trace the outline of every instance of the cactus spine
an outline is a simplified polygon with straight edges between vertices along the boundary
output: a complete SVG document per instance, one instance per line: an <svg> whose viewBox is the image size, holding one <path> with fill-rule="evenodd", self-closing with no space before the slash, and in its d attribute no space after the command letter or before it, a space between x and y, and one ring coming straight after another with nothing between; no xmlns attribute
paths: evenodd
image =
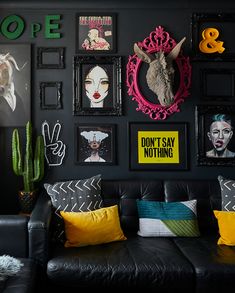
<svg viewBox="0 0 235 293"><path fill-rule="evenodd" d="M44 144L42 135L37 136L34 154L33 157L32 136L32 123L29 121L26 125L26 143L24 159L24 165L22 159L22 151L20 143L18 128L13 130L12 139L12 159L13 169L14 173L18 176L23 176L24 192L30 192L35 190L34 185L35 182L39 182L43 178L44 174Z"/></svg>

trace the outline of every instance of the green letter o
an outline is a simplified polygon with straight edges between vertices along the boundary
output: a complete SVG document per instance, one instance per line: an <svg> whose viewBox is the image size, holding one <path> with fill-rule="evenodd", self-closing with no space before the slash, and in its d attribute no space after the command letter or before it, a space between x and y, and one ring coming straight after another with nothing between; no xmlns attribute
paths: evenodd
<svg viewBox="0 0 235 293"><path fill-rule="evenodd" d="M10 15L3 19L1 26L1 29L2 33L6 38L11 39L16 39L21 36L23 32L25 27L24 22L24 20L20 17L16 15ZM17 25L14 31L12 31L12 32L8 30L9 26L16 21Z"/></svg>

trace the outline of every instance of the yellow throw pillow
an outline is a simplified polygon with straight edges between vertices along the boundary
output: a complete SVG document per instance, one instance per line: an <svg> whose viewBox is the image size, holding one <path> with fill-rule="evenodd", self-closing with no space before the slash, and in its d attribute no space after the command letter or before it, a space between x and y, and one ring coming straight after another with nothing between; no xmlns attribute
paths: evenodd
<svg viewBox="0 0 235 293"><path fill-rule="evenodd" d="M94 211L77 213L79 212L65 212L61 211L60 213L64 220L65 228L65 234L67 239L65 243L65 247L75 247L105 243L122 240L127 240L121 228L120 223L117 205L109 207L99 209Z"/></svg>
<svg viewBox="0 0 235 293"><path fill-rule="evenodd" d="M217 244L223 244L232 246L235 245L235 212L225 211L220 211L214 210L214 214L218 221L218 222L220 237L218 240Z"/></svg>

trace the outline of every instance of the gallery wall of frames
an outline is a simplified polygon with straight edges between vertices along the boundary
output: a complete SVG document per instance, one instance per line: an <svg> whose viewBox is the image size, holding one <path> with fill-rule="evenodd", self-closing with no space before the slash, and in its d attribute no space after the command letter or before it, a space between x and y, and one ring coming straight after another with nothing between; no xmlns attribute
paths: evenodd
<svg viewBox="0 0 235 293"><path fill-rule="evenodd" d="M13 174L11 158L11 138L13 129L18 128L23 139L27 121L32 120L35 134L43 134L45 147L46 174L42 183L90 177L99 173L106 179L150 178L163 179L207 179L216 178L220 174L227 176L233 176L232 168L235 164L235 76L235 39L233 33L235 26L235 5L230 1L212 4L209 0L201 4L197 2L189 4L186 0L180 2L178 6L169 1L147 1L145 6L141 1L128 1L124 3L117 1L110 3L95 1L68 1L67 5L54 1L44 1L39 9L35 3L19 1L14 8L7 1L0 5L0 178L2 188L9 191L10 196L5 195L4 200L9 209L14 199L13 195L20 187L21 180Z"/></svg>

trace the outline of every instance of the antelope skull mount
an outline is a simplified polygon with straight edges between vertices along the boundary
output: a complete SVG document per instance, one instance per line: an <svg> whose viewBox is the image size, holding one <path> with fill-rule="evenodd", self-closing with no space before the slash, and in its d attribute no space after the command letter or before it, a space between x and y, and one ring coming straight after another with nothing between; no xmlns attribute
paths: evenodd
<svg viewBox="0 0 235 293"><path fill-rule="evenodd" d="M146 52L139 48L135 42L134 47L134 51L141 60L149 64L149 67L147 71L146 78L148 86L158 97L159 102L163 106L170 106L174 101L174 95L172 89L173 84L174 80L174 71L173 62L178 56L182 45L186 38L184 37L171 51L166 57L163 51L159 51L155 53L155 56Z"/></svg>

